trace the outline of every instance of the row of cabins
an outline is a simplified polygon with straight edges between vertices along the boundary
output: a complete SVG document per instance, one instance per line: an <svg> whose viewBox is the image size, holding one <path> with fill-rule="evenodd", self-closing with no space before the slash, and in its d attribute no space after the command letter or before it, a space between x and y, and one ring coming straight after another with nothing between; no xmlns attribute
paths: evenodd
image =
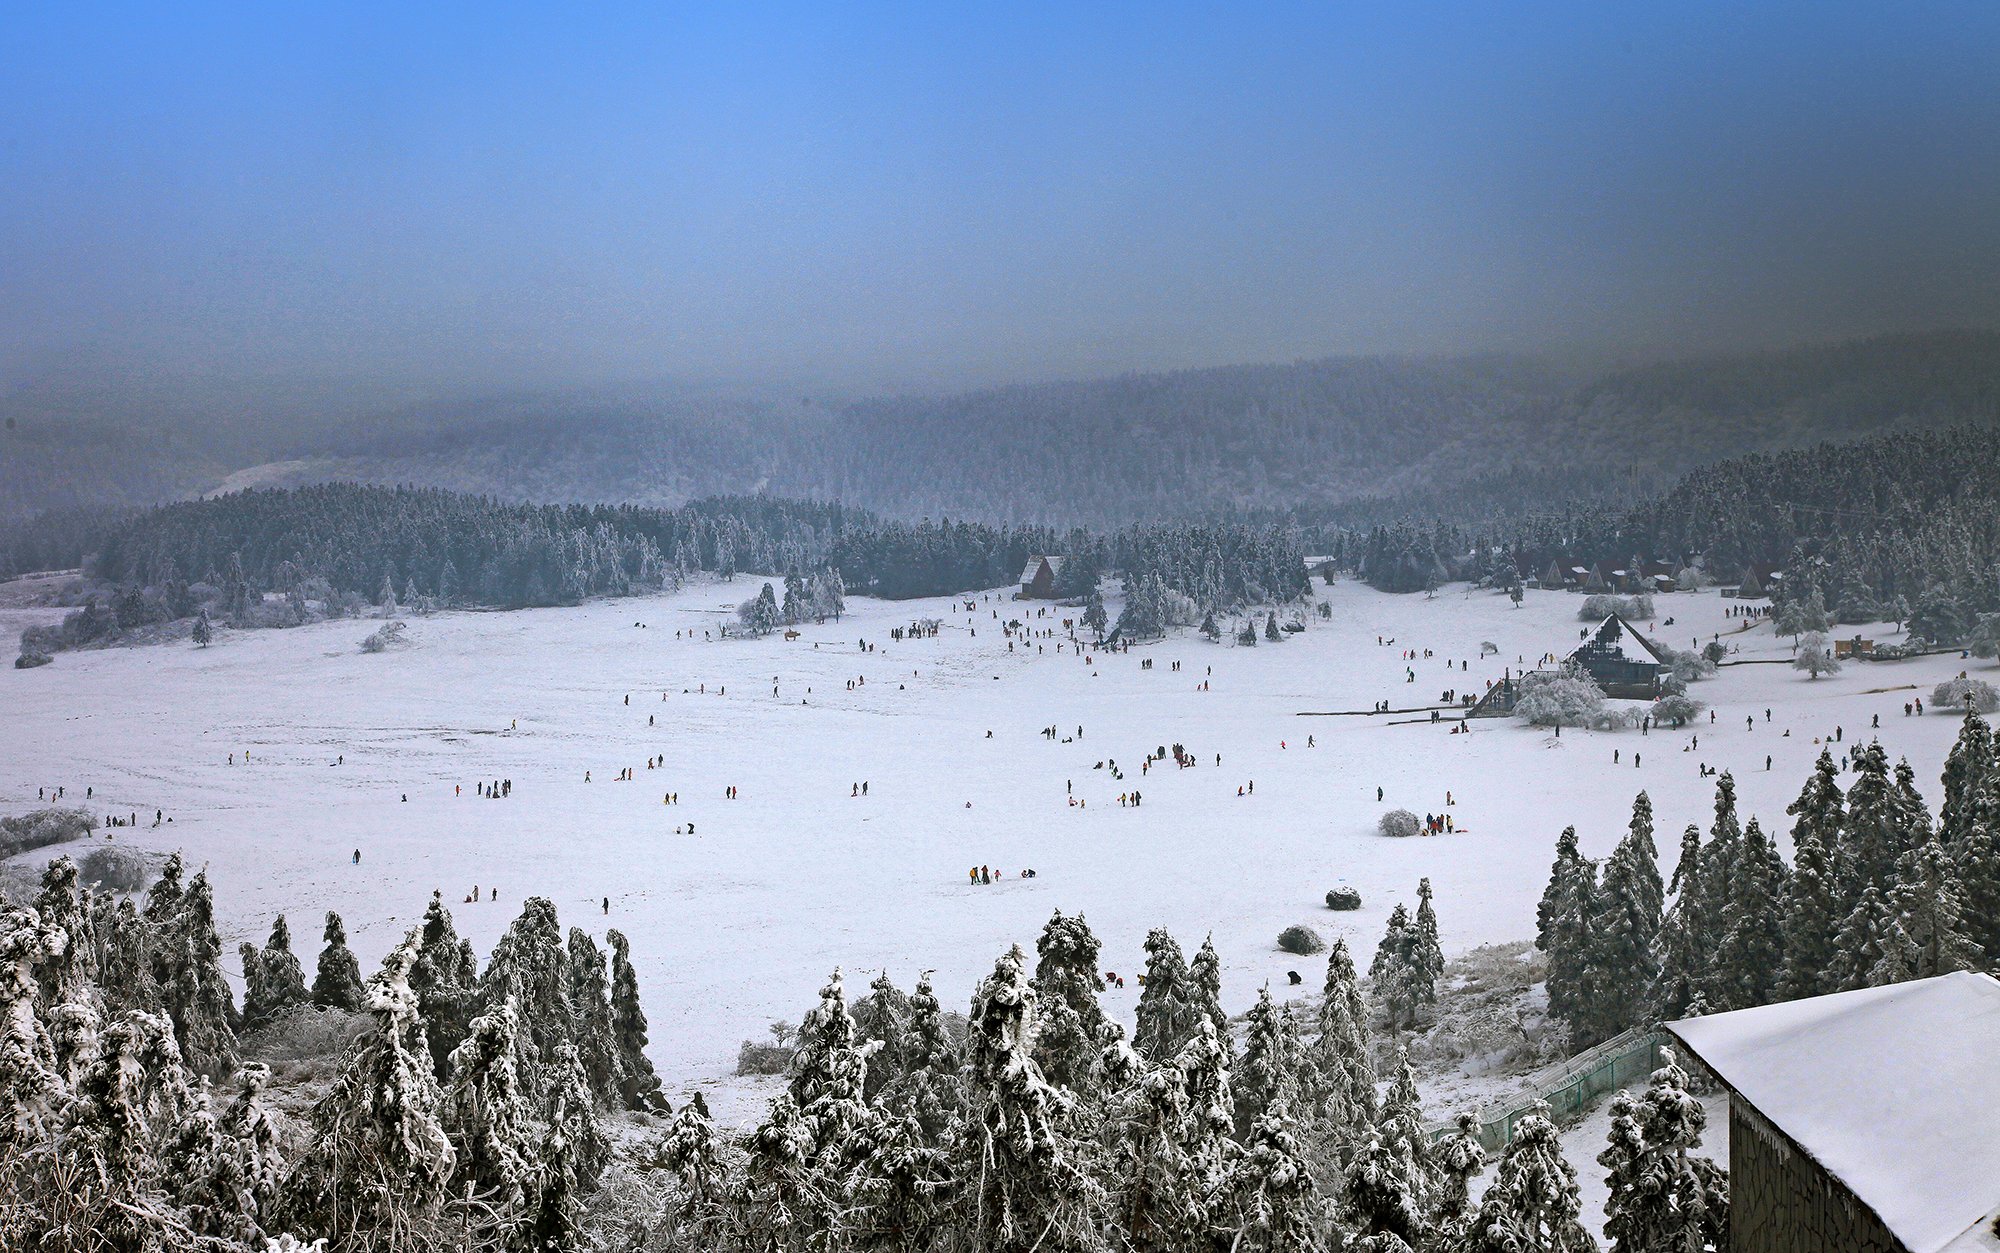
<svg viewBox="0 0 2000 1253"><path fill-rule="evenodd" d="M1555 559L1538 572L1518 556L1513 559L1517 575L1525 586L1578 592L1632 594L1669 592L1697 586L1709 578L1689 562L1645 562L1635 559L1622 565L1603 561L1587 564L1570 564ZM1749 563L1731 580L1725 580L1721 595L1752 599L1769 596L1775 582L1783 579L1783 572L1769 563Z"/></svg>

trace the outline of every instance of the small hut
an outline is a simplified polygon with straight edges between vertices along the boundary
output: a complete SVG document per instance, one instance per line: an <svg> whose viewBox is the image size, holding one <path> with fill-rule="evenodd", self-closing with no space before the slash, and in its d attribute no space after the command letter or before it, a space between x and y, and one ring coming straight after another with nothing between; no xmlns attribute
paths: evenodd
<svg viewBox="0 0 2000 1253"><path fill-rule="evenodd" d="M1030 556L1020 575L1020 599L1056 599L1055 584L1065 558L1059 555L1036 555Z"/></svg>

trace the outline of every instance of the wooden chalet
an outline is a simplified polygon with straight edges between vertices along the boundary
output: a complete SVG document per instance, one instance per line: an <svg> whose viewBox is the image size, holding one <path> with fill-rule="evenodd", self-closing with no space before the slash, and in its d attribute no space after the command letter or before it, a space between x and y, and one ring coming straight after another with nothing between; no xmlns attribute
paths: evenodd
<svg viewBox="0 0 2000 1253"><path fill-rule="evenodd" d="M1737 1253L1991 1253L2000 1247L1993 1225L2000 1214L2000 1072L1993 1064L1994 1045L2000 1038L2000 983L1985 974L1958 973L1667 1023L1666 1030L1729 1090L1730 1250Z"/></svg>
<svg viewBox="0 0 2000 1253"><path fill-rule="evenodd" d="M1025 599L1056 599L1055 584L1065 558L1059 555L1031 555L1021 573L1019 597Z"/></svg>
<svg viewBox="0 0 2000 1253"><path fill-rule="evenodd" d="M1573 652L1569 658L1588 672L1608 696L1621 699L1652 700L1661 696L1664 677L1672 672L1671 663L1659 647L1615 614L1608 617L1587 642Z"/></svg>
<svg viewBox="0 0 2000 1253"><path fill-rule="evenodd" d="M1569 585L1569 580L1563 567L1559 561L1553 559L1547 568L1541 576L1541 587L1552 590L1559 590Z"/></svg>

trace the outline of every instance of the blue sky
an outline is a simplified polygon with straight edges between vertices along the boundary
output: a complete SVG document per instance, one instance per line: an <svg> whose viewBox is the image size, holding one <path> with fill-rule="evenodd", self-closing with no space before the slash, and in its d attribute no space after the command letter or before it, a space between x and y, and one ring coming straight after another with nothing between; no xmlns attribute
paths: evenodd
<svg viewBox="0 0 2000 1253"><path fill-rule="evenodd" d="M86 366L201 375L341 375L469 382L662 377L895 389L1374 351L1574 350L1640 356L2000 321L2000 10L1992 3L1780 4L906 5L50 5L11 12L0 71L0 370Z"/></svg>

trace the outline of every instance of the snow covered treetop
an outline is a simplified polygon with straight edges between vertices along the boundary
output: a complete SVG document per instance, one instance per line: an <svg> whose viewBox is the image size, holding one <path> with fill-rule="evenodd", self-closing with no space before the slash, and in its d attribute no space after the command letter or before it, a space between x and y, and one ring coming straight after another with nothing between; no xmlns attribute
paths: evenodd
<svg viewBox="0 0 2000 1253"><path fill-rule="evenodd" d="M1757 1007L1666 1024L1669 1030L1726 1083L1734 1099L1748 1104L1871 1207L1911 1253L1941 1253L2000 1210L2000 1071L1992 1060L2000 1034L2000 982L1984 974L1961 973Z"/></svg>

